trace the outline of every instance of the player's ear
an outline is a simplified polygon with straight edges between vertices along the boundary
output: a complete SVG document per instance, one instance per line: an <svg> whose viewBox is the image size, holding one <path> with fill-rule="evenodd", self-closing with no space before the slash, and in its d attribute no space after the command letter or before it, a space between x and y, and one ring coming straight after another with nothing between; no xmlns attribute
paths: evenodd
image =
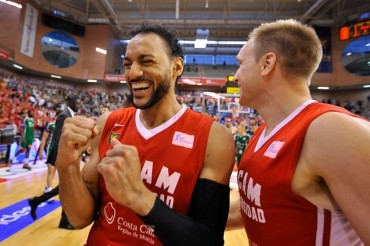
<svg viewBox="0 0 370 246"><path fill-rule="evenodd" d="M184 62L183 58L179 57L176 57L174 61L173 72L175 73L172 73L176 76L174 77L178 77L182 75L184 68Z"/></svg>
<svg viewBox="0 0 370 246"><path fill-rule="evenodd" d="M270 73L273 69L276 63L276 57L275 53L271 52L270 52L266 54L261 58L261 73L264 75L266 75Z"/></svg>

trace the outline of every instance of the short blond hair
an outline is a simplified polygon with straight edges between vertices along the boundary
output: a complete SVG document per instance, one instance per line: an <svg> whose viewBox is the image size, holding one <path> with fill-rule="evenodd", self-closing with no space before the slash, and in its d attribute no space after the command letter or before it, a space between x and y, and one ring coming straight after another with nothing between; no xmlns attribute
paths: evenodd
<svg viewBox="0 0 370 246"><path fill-rule="evenodd" d="M313 28L292 19L287 20L280 20L273 22L262 24L250 33L249 38L254 40L254 45L256 53L256 59L257 61L265 54L269 52L275 53L280 64L285 77L297 77L311 78L314 73L317 69L322 59L322 47L320 39Z"/></svg>

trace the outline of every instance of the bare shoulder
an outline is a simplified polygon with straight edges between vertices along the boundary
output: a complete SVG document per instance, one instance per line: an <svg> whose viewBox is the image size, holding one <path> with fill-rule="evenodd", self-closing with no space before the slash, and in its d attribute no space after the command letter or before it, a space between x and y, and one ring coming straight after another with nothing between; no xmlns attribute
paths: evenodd
<svg viewBox="0 0 370 246"><path fill-rule="evenodd" d="M229 148L234 145L234 141L232 132L226 126L221 124L217 122L213 122L211 127L208 144L209 146L211 142L211 145L215 148Z"/></svg>
<svg viewBox="0 0 370 246"><path fill-rule="evenodd" d="M223 125L217 122L213 122L210 132L207 145L206 155L204 167L201 174L201 177L210 179L220 183L227 184L229 183L230 176L235 163L235 153L233 136L230 130Z"/></svg>
<svg viewBox="0 0 370 246"><path fill-rule="evenodd" d="M307 132L302 151L302 157L299 164L301 166L306 166L308 171L308 178L311 174L311 184L318 189L311 189L312 193L307 193L316 205L329 209L341 210L364 242L370 243L370 221L365 220L364 222L363 218L370 218L370 191L369 193L370 181L369 177L370 171L370 125L369 121L339 113L334 113L326 113L316 119L310 126Z"/></svg>
<svg viewBox="0 0 370 246"><path fill-rule="evenodd" d="M316 169L327 168L323 165L319 163L331 163L336 162L335 167L328 167L333 168L338 167L339 164L346 165L346 161L353 158L361 158L366 153L370 153L368 149L370 138L370 122L363 119L354 117L342 113L330 112L320 116L311 123L306 134L304 143L305 149L312 158L314 158L318 162L312 163ZM359 157L352 156L354 155L359 155Z"/></svg>
<svg viewBox="0 0 370 246"><path fill-rule="evenodd" d="M315 119L310 125L306 133L297 167L293 178L292 187L295 192L303 196L315 204L328 209L335 209L342 208L346 202L349 193L356 194L355 190L361 190L363 185L369 187L370 183L370 179L366 178L365 173L370 173L370 153L369 149L370 139L370 124L368 121L341 113L330 112L322 115ZM357 181L362 180L363 183L357 183L353 177L358 177ZM343 196L346 194L347 198Z"/></svg>

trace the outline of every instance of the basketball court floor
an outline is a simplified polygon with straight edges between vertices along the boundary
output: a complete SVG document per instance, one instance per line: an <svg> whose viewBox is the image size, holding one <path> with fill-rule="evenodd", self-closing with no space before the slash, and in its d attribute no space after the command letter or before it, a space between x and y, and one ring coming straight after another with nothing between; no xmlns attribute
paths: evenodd
<svg viewBox="0 0 370 246"><path fill-rule="evenodd" d="M10 173L8 167L0 167L0 245L9 246L19 245L26 246L82 246L86 239L89 231L89 227L82 230L67 230L58 228L61 212L61 208L58 196L54 202L46 203L41 204L37 211L38 218L34 221L29 214L30 210L27 199L42 194L46 179L47 167L44 161L38 161L33 166L31 161L32 171L23 170L21 164L13 164ZM247 239L244 230L225 231L225 246L248 246ZM58 180L57 174L53 183L57 186ZM231 183L235 182L235 172L231 179Z"/></svg>

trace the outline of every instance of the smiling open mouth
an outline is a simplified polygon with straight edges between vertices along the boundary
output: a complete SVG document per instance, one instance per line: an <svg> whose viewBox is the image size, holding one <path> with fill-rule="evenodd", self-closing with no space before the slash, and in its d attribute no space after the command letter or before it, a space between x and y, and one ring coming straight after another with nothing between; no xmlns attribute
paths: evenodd
<svg viewBox="0 0 370 246"><path fill-rule="evenodd" d="M137 91L147 90L151 85L150 83L133 83L132 86L132 90Z"/></svg>

